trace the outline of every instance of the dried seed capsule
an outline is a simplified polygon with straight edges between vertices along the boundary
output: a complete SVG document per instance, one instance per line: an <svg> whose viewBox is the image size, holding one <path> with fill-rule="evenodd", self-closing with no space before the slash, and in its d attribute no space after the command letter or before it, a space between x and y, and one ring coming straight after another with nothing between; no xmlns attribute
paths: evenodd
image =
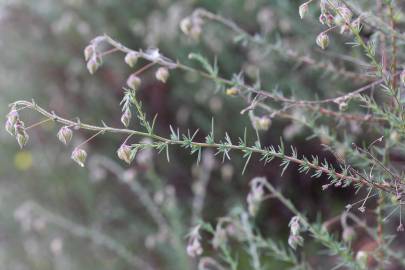
<svg viewBox="0 0 405 270"><path fill-rule="evenodd" d="M72 137L73 133L71 129L67 126L63 126L58 132L57 134L57 138L63 143L66 145L69 143Z"/></svg>
<svg viewBox="0 0 405 270"><path fill-rule="evenodd" d="M124 144L123 143L117 151L117 156L122 160L129 164L130 164L133 158L132 155L131 147L127 145Z"/></svg>
<svg viewBox="0 0 405 270"><path fill-rule="evenodd" d="M130 88L135 90L139 88L141 84L141 79L139 77L134 74L132 74L132 76L131 74L127 80L127 84Z"/></svg>
<svg viewBox="0 0 405 270"><path fill-rule="evenodd" d="M328 35L323 32L319 34L316 39L316 43L320 48L325 49L328 47L329 43L329 39Z"/></svg>
<svg viewBox="0 0 405 270"><path fill-rule="evenodd" d="M84 167L84 163L85 163L87 157L87 153L83 149L77 148L75 148L71 155L71 158L78 164L82 167Z"/></svg>
<svg viewBox="0 0 405 270"><path fill-rule="evenodd" d="M131 112L128 108L122 115L121 117L121 121L125 127L128 127L132 116Z"/></svg>
<svg viewBox="0 0 405 270"><path fill-rule="evenodd" d="M137 52L132 51L128 53L127 53L124 59L127 64L132 68L136 65L137 62L139 57Z"/></svg>
<svg viewBox="0 0 405 270"><path fill-rule="evenodd" d="M156 75L156 79L164 83L166 82L169 76L169 72L167 68L163 67L160 67L156 72L155 77Z"/></svg>

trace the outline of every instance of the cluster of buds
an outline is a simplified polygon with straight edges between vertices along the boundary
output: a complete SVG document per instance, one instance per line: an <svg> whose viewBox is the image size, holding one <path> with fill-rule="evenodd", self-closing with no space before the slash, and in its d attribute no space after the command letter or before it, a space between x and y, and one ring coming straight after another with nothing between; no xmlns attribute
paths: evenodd
<svg viewBox="0 0 405 270"><path fill-rule="evenodd" d="M257 213L260 207L260 205L264 198L265 193L264 186L266 179L262 177L255 177L250 183L251 189L247 197L248 209L249 214L254 217Z"/></svg>
<svg viewBox="0 0 405 270"><path fill-rule="evenodd" d="M94 74L97 70L102 64L102 59L100 55L97 51L97 48L98 44L102 42L105 38L101 36L97 37L91 41L89 45L85 47L84 52L85 61L87 61L87 62L86 66L90 74Z"/></svg>
<svg viewBox="0 0 405 270"><path fill-rule="evenodd" d="M199 225L192 228L192 229L188 237L189 237L188 244L186 249L187 253L190 257L195 257L199 256L203 253L203 249L200 240L201 240L200 231L199 233L200 227Z"/></svg>
<svg viewBox="0 0 405 270"><path fill-rule="evenodd" d="M15 137L18 143L21 148L25 146L28 141L29 137L25 129L25 127L24 122L19 119L19 115L18 112L14 106L7 115L5 126L6 131L11 135Z"/></svg>
<svg viewBox="0 0 405 270"><path fill-rule="evenodd" d="M204 22L202 18L196 13L192 15L181 20L180 24L180 28L185 35L189 36L195 40L199 40L202 31L202 27Z"/></svg>
<svg viewBox="0 0 405 270"><path fill-rule="evenodd" d="M297 247L298 246L302 246L304 241L303 237L299 234L302 230L300 219L298 216L294 216L290 221L289 224L290 230L290 234L288 239L288 243L291 248L295 250Z"/></svg>

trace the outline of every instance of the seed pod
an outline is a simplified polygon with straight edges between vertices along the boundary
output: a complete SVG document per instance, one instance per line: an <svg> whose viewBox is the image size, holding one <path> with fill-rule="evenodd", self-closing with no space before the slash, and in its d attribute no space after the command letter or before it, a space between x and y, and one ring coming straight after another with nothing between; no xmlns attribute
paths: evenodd
<svg viewBox="0 0 405 270"><path fill-rule="evenodd" d="M308 2L306 2L299 6L299 14L301 19L303 19L308 12L309 8L309 6Z"/></svg>
<svg viewBox="0 0 405 270"><path fill-rule="evenodd" d="M137 76L134 74L132 74L132 76L131 74L127 80L127 84L131 89L135 90L139 88L141 84L141 79Z"/></svg>
<svg viewBox="0 0 405 270"><path fill-rule="evenodd" d="M163 67L160 67L156 72L155 77L156 75L156 79L164 83L166 82L169 76L169 72L167 68Z"/></svg>
<svg viewBox="0 0 405 270"><path fill-rule="evenodd" d="M18 133L16 136L17 141L21 149L22 148L26 145L26 142L27 144L29 138L28 134L25 131Z"/></svg>
<svg viewBox="0 0 405 270"><path fill-rule="evenodd" d="M121 121L125 127L128 127L132 116L131 112L128 108L122 115L121 117Z"/></svg>
<svg viewBox="0 0 405 270"><path fill-rule="evenodd" d="M316 39L316 43L320 48L325 49L328 47L329 43L329 39L328 35L323 32L319 34Z"/></svg>
<svg viewBox="0 0 405 270"><path fill-rule="evenodd" d="M95 52L95 49L93 45L89 45L84 49L84 53L85 61L87 61L91 58L92 58Z"/></svg>
<svg viewBox="0 0 405 270"><path fill-rule="evenodd" d="M130 164L131 163L133 158L132 155L132 151L130 146L124 144L123 143L117 151L117 155L119 158L120 159L124 161L128 164Z"/></svg>
<svg viewBox="0 0 405 270"><path fill-rule="evenodd" d="M132 68L136 65L137 62L139 57L137 52L132 51L128 53L127 53L124 59L127 64Z"/></svg>
<svg viewBox="0 0 405 270"><path fill-rule="evenodd" d="M77 148L75 148L71 155L71 158L78 164L82 167L84 167L84 163L85 163L87 157L87 153L83 149Z"/></svg>
<svg viewBox="0 0 405 270"><path fill-rule="evenodd" d="M58 132L57 134L57 138L63 143L66 145L69 143L72 137L73 133L71 129L67 126L63 126Z"/></svg>

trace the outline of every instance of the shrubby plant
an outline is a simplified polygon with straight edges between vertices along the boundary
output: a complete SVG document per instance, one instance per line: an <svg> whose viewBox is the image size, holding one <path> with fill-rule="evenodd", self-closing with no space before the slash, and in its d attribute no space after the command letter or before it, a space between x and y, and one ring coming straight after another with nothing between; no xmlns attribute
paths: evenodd
<svg viewBox="0 0 405 270"><path fill-rule="evenodd" d="M102 121L100 125L84 123L78 118L74 120L43 108L34 101L21 100L11 103L4 128L17 140L20 147L26 146L31 129L49 121L61 124L56 139L72 147L71 159L84 168L88 163L87 157L95 154L85 149L85 145L95 138L110 133L122 137L122 143L116 146L116 155L126 166L138 158L149 161L150 150L163 154L170 163L172 149L178 146L193 155L199 165L198 180L194 188L193 214L190 225L179 224L178 202L173 187L168 187L153 200L139 183L134 180L133 170L124 171L114 162L101 159L98 165L109 169L139 197L143 205L159 227L159 234L146 240L146 245L152 247L162 242L172 243L177 252L179 268L189 269L195 266L199 269L241 269L240 254L247 254L251 270L267 269L268 257L281 261L286 268L299 269L400 269L405 266L403 247L399 241L404 230L402 211L404 188L403 167L392 161L391 152L404 150L403 137L405 132L404 105L405 72L401 65L405 35L399 30L404 17L396 1L378 1L380 14L374 14L353 1L335 0L310 0L300 5L296 13L302 20L314 20L310 14L319 13L319 22L325 29L312 39L322 50L333 51L336 35L343 35L347 41L345 54L338 57L354 66L350 68L327 64L296 52L270 43L265 37L247 32L231 20L203 9L197 9L180 22L179 29L191 39L199 41L210 21L218 23L236 35L236 42L247 47L252 46L267 50L278 50L285 56L346 78L361 81L364 86L324 99L302 99L278 89L265 89L258 75L255 81L247 80L244 73L236 73L230 78L222 77L220 67L221 57L210 60L203 55L194 52L190 53L188 62L181 62L165 55L156 48L133 50L108 35L95 37L83 51L89 73L97 77L97 72L112 54L120 54L123 62L135 70L123 84L121 107L122 111L121 120L123 127L113 127ZM357 194L335 219L328 220L307 218L305 209L292 203L270 179L255 177L250 182L250 189L243 207L238 206L213 224L202 219L201 212L207 190L207 184L215 156L220 156L223 162L237 155L244 159L244 167L239 170L242 175L252 159L259 158L265 166L274 160L279 160L281 176L291 166L315 179L324 177L328 180L321 186L325 192L330 188L355 189ZM163 83L170 82L172 73L182 72L194 74L213 82L217 91L226 98L239 99L246 104L239 117L248 117L251 123L242 134L218 134L215 130L217 123L213 117L210 132L201 138L199 129L183 131L170 125L170 134L166 136L156 131L159 115L146 115L139 97L144 73L151 70L155 71L155 79ZM310 129L314 137L318 137L325 150L333 155L337 163L315 156L305 156L299 153L296 146L287 146L283 139L276 145L264 145L261 132L273 129L272 123L279 118L288 119L299 132L304 128ZM76 235L88 237L114 251L132 265L141 269L155 269L154 264L135 256L108 237L74 225L32 203L22 208L31 215L44 215L47 221L62 226ZM268 202L278 201L292 213L292 219L285 226L290 233L281 244L262 234L255 221L261 206ZM26 126L20 113L31 109L44 117L40 122ZM370 136L360 141L351 132L350 125L361 123ZM78 145L72 145L72 138L81 129L94 133ZM314 259L319 253L304 249L313 241L319 244L318 250L327 251L328 259ZM186 242L184 232L184 225L189 228ZM368 61L356 54L359 49ZM337 121L339 126L325 122ZM132 130L134 122L140 127Z"/></svg>

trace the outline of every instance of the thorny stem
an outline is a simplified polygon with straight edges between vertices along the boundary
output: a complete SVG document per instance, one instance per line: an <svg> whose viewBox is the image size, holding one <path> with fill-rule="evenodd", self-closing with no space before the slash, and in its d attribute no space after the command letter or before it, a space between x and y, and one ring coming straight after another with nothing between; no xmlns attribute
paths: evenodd
<svg viewBox="0 0 405 270"><path fill-rule="evenodd" d="M358 184L365 185L365 186L378 188L386 192L393 193L393 187L388 183L376 183L363 178L336 172L326 167L315 164L305 160L298 159L297 157L289 156L283 153L266 149L255 147L250 147L242 145L226 144L226 148L230 150L235 150L243 152L250 152L262 155L269 155L275 158L289 161L299 165L304 165L316 171L318 171L328 175L334 175L336 179L349 181ZM11 106L25 106L34 110L46 117L50 118L62 124L69 125L74 125L79 128L87 130L98 131L97 133L81 144L85 143L99 134L107 132L111 133L130 134L153 139L158 141L167 145L184 145L184 141L180 140L173 140L152 133L148 133L129 129L123 129L110 127L104 124L104 126L98 126L86 124L80 122L76 123L70 120L60 117L54 113L50 113L33 102L21 100L11 104ZM224 147L224 144L218 143L207 143L191 141L190 145L197 148L209 148L220 149Z"/></svg>

